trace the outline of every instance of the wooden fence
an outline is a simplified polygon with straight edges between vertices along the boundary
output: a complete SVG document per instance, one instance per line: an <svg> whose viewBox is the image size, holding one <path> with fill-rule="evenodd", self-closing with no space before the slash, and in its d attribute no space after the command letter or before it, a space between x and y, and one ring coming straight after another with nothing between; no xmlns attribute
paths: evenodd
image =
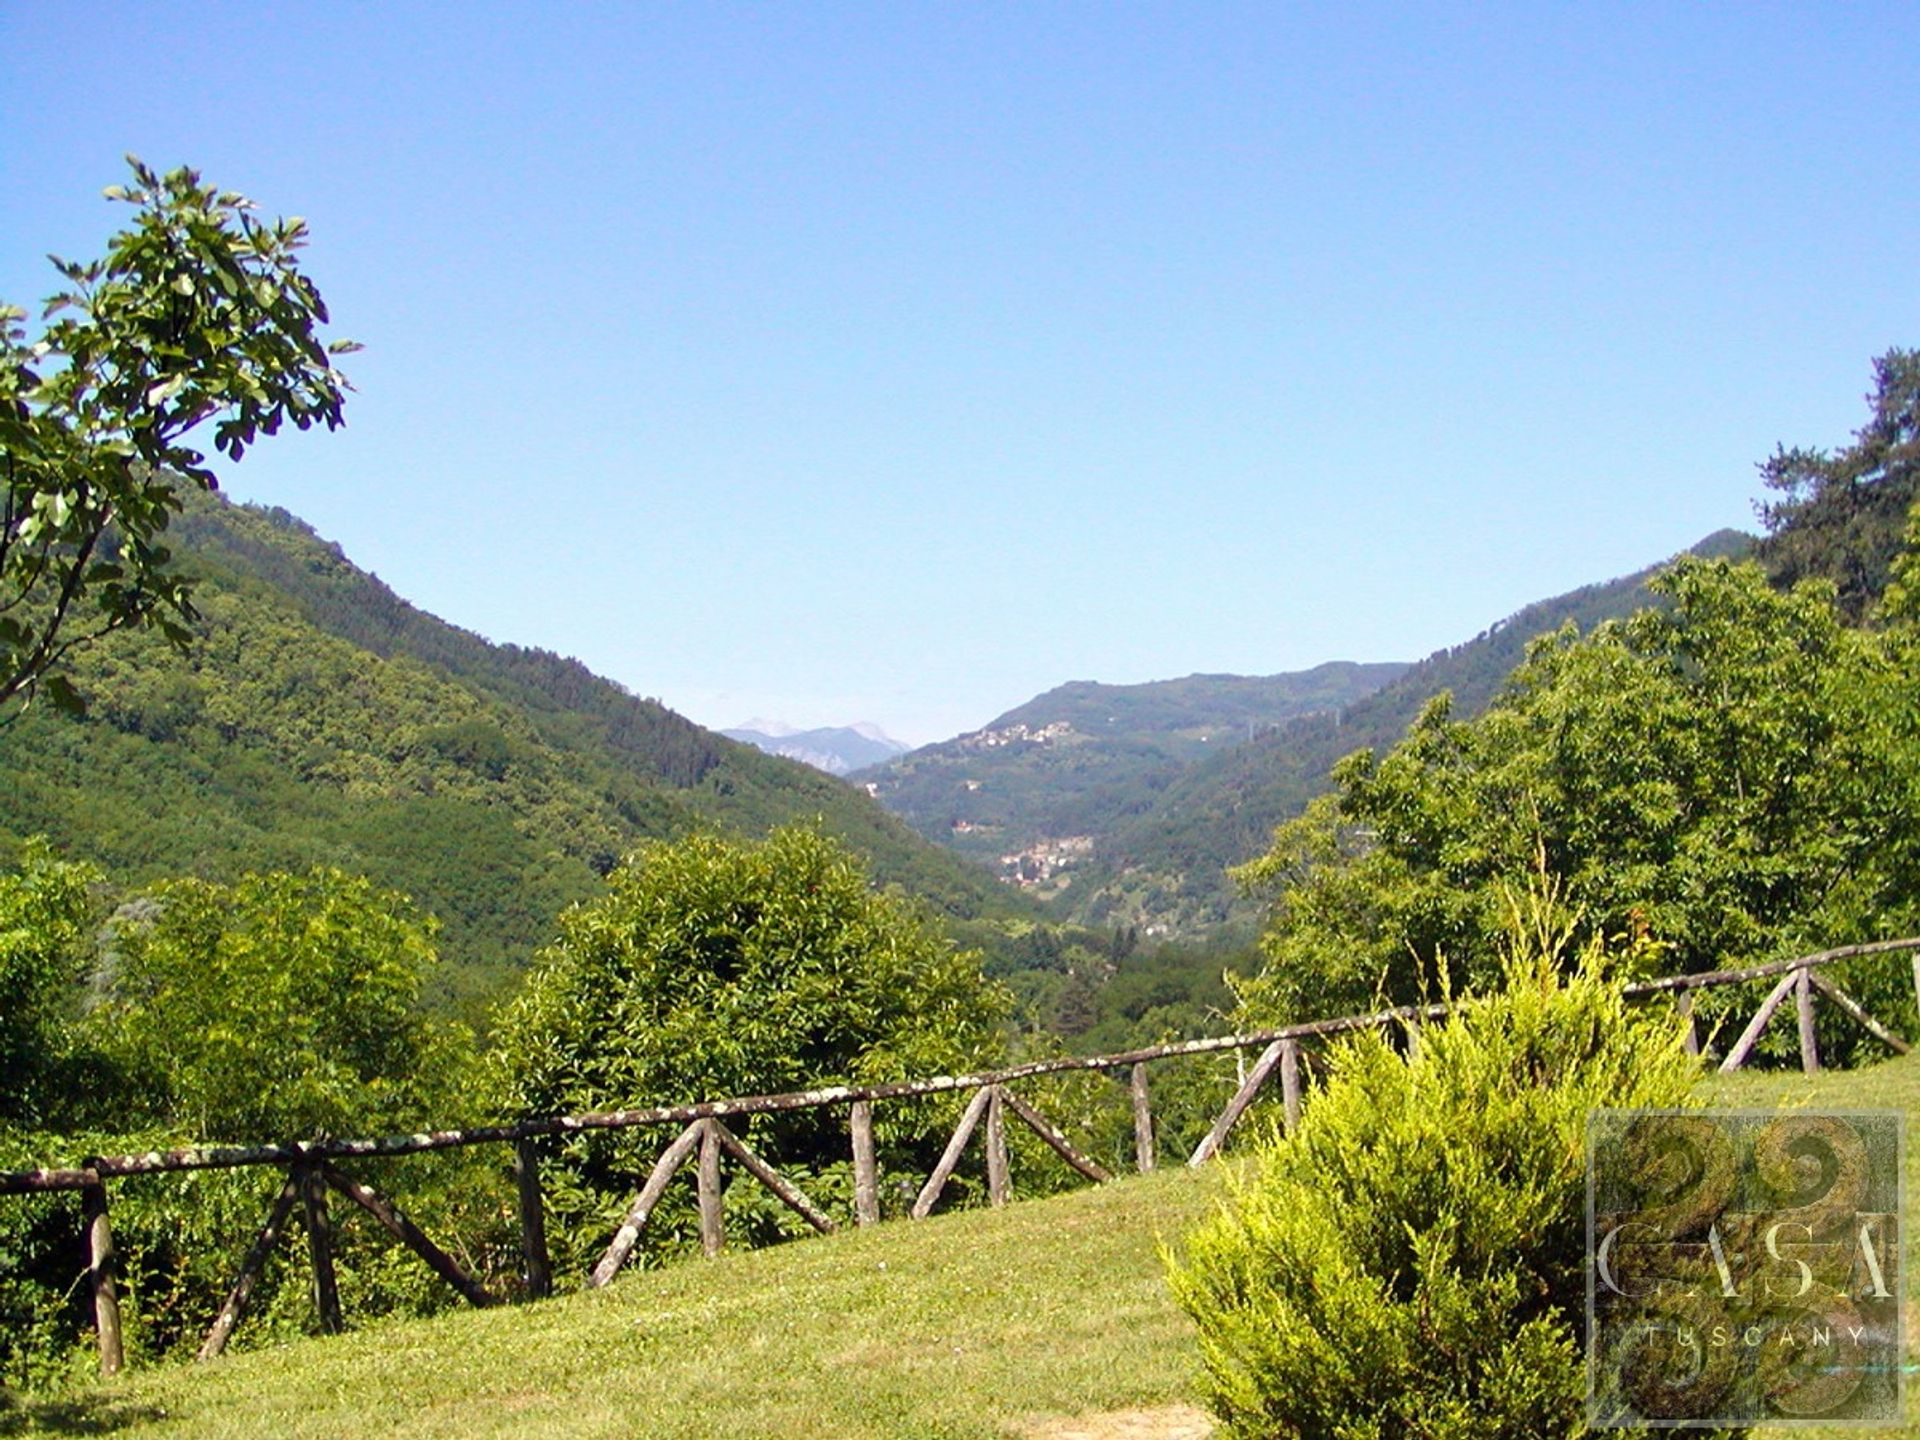
<svg viewBox="0 0 1920 1440"><path fill-rule="evenodd" d="M985 1073L526 1120L518 1123L356 1140L327 1138L267 1145L198 1147L88 1159L77 1167L0 1173L0 1195L67 1190L80 1191L101 1370L111 1375L124 1364L107 1192L108 1180L156 1173L255 1166L281 1166L288 1174L198 1352L201 1360L219 1355L244 1311L271 1252L299 1206L307 1239L318 1320L329 1333L342 1328L328 1208L330 1190L364 1209L475 1307L499 1302L386 1197L342 1171L336 1163L488 1144L510 1145L516 1180L526 1294L539 1299L553 1293L536 1140L557 1135L661 1125L683 1126L659 1156L586 1284L605 1286L629 1258L672 1177L691 1159L695 1165L700 1238L705 1254L718 1253L724 1242L720 1162L724 1154L823 1234L834 1231L836 1222L727 1127L728 1118L827 1107L847 1106L856 1225L876 1224L881 1216L872 1122L875 1103L963 1091L973 1092L935 1168L912 1202L915 1221L930 1214L984 1119L989 1203L999 1207L1011 1199L1006 1135L1007 1115L1029 1127L1075 1171L1097 1183L1112 1177L1012 1087L1020 1079L1082 1071L1127 1072L1132 1100L1136 1168L1154 1169L1156 1152L1147 1067L1168 1059L1258 1048L1260 1053L1186 1162L1197 1167L1212 1158L1277 1069L1288 1129L1300 1120L1303 1045L1345 1033L1394 1025L1414 1026L1445 1017L1451 1005L1432 1004L1096 1056L1050 1059ZM1796 997L1801 1064L1810 1074L1819 1067L1812 1006L1823 997L1899 1054L1911 1047L1819 970L1837 960L1911 950L1916 1003L1920 1007L1920 937L1849 946L1751 968L1670 977L1626 986L1629 998L1672 994L1689 1023L1689 1050L1700 1051L1691 1013L1694 991L1776 977L1778 981L1725 1055L1720 1070L1739 1069L1790 991Z"/></svg>

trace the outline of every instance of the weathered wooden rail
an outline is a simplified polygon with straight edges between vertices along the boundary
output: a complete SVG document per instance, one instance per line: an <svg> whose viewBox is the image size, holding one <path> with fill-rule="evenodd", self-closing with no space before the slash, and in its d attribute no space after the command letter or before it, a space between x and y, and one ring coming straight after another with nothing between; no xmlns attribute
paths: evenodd
<svg viewBox="0 0 1920 1440"><path fill-rule="evenodd" d="M724 1246L720 1160L724 1154L823 1234L837 1223L726 1126L729 1118L847 1105L854 1176L853 1220L862 1227L880 1221L878 1171L872 1125L874 1103L973 1091L937 1164L910 1207L915 1221L930 1214L984 1120L989 1203L999 1207L1012 1199L1005 1124L1010 1112L1078 1173L1097 1183L1113 1178L1011 1086L1019 1080L1077 1072L1126 1072L1133 1110L1136 1168L1155 1168L1155 1141L1148 1078L1149 1064L1178 1058L1259 1048L1259 1054L1187 1162L1197 1167L1214 1156L1276 1071L1280 1074L1285 1125L1291 1130L1300 1117L1304 1043L1394 1024L1414 1026L1446 1017L1453 1005L1436 1003L1089 1057L1062 1057L972 1074L523 1120L515 1123L360 1139L330 1138L246 1146L204 1146L91 1158L74 1167L0 1173L0 1195L73 1190L80 1192L101 1369L111 1375L125 1363L106 1184L110 1180L158 1173L257 1166L281 1166L288 1175L199 1350L201 1360L220 1354L242 1316L272 1251L299 1206L313 1273L315 1309L323 1331L339 1331L343 1322L334 1272L329 1189L360 1206L475 1307L499 1302L386 1197L337 1168L340 1161L416 1154L484 1144L510 1144L517 1191L525 1293L539 1299L553 1291L536 1141L551 1136L676 1124L683 1127L658 1157L586 1284L605 1286L628 1260L670 1181L693 1160L702 1250L712 1256ZM1911 950L1916 1006L1920 1009L1920 937L1848 946L1754 967L1669 977L1625 986L1629 998L1672 994L1688 1023L1688 1048L1699 1053L1691 1005L1695 990L1779 978L1721 1063L1723 1072L1741 1067L1789 993L1795 994L1802 1065L1810 1074L1819 1067L1812 1006L1819 995L1900 1054L1912 1048L1819 969L1848 958Z"/></svg>

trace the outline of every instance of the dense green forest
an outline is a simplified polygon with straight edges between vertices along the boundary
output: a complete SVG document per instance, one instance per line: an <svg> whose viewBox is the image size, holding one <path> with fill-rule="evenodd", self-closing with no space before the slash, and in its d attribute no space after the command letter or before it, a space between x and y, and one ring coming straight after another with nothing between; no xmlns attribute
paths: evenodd
<svg viewBox="0 0 1920 1440"><path fill-rule="evenodd" d="M412 896L443 925L439 944L451 963L438 985L468 1000L493 993L547 935L561 908L596 893L600 879L635 842L713 828L751 835L792 820L815 822L866 856L879 883L899 886L956 919L1030 915L1023 898L915 836L860 792L800 765L721 738L553 653L493 644L414 608L292 517L195 494L171 529L177 565L199 577L194 644L182 655L152 631L122 634L73 655L70 678L90 703L84 718L34 706L0 731L0 840L14 846L36 834L130 885L182 874L225 880L249 871L336 865Z"/></svg>
<svg viewBox="0 0 1920 1440"><path fill-rule="evenodd" d="M1463 643L1435 653L1336 713L1305 716L1183 770L1153 807L1125 821L1104 838L1067 903L1071 918L1085 924L1149 923L1184 932L1248 914L1227 871L1262 852L1275 826L1299 813L1314 796L1330 788L1334 763L1360 746L1389 744L1403 735L1426 702L1443 691L1453 694L1456 712L1469 715L1485 707L1523 656L1530 640L1570 622L1584 630L1653 602L1648 584L1661 565L1534 603ZM1737 532L1721 531L1702 540L1688 552L1709 557L1745 553L1753 541Z"/></svg>

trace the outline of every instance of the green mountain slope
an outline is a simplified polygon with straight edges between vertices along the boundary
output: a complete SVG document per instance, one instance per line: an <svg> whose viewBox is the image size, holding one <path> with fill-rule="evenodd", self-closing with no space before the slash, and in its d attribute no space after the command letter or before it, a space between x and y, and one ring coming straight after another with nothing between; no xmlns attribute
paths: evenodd
<svg viewBox="0 0 1920 1440"><path fill-rule="evenodd" d="M1028 852L1023 879L1034 882L1054 852L1069 860L1086 844L1108 835L1133 816L1150 810L1184 771L1212 753L1242 743L1251 735L1313 712L1336 712L1402 672L1402 665L1335 662L1305 672L1264 677L1205 675L1133 686L1072 682L1045 693L996 719L983 730L920 749L852 777L871 785L879 800L924 836L992 865L1005 856Z"/></svg>
<svg viewBox="0 0 1920 1440"><path fill-rule="evenodd" d="M1265 851L1275 825L1299 812L1313 796L1326 789L1332 764L1358 748L1389 746L1400 738L1425 703L1443 690L1452 692L1457 714L1470 716L1485 707L1521 659L1530 640L1570 622L1585 630L1650 603L1644 584L1663 566L1655 565L1634 574L1534 603L1467 642L1435 653L1339 711L1305 716L1183 769L1153 804L1102 834L1090 862L1081 867L1058 903L1078 923L1101 924L1117 920L1181 930L1219 923L1235 915L1237 900L1224 871ZM1754 541L1741 533L1725 529L1703 539L1690 550L1706 557L1746 553Z"/></svg>
<svg viewBox="0 0 1920 1440"><path fill-rule="evenodd" d="M414 608L288 515L198 498L173 530L182 566L201 577L199 643L184 657L150 636L123 635L78 655L74 679L93 704L82 722L37 707L0 733L0 843L44 833L65 853L101 862L118 881L335 863L412 894L443 921L442 943L462 998L489 992L547 936L560 907L594 892L598 878L636 841L712 826L754 834L780 822L815 821L865 855L879 882L902 885L956 918L1025 911L1023 901L962 861L922 841L862 793L824 774L719 737L551 652L496 645Z"/></svg>

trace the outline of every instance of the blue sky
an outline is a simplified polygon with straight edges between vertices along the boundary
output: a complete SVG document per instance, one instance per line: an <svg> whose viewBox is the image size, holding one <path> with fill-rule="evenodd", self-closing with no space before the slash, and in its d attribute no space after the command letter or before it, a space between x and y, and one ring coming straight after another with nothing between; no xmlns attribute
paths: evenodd
<svg viewBox="0 0 1920 1440"><path fill-rule="evenodd" d="M1203 671L1270 673L1337 659L1417 658L1547 594L1638 568L1724 525L1751 525L1756 463L1778 442L1841 445L1862 421L1872 355L1919 341L1920 6L720 5L38 5L0 0L0 297L27 304L54 288L44 254L94 255L119 216L99 197L129 149L310 219L309 267L359 354L346 430L267 443L229 472L229 492L295 510L415 603L494 638L557 649L712 726L762 715L800 725L871 720L916 743L960 732L1065 679L1137 681Z"/></svg>

